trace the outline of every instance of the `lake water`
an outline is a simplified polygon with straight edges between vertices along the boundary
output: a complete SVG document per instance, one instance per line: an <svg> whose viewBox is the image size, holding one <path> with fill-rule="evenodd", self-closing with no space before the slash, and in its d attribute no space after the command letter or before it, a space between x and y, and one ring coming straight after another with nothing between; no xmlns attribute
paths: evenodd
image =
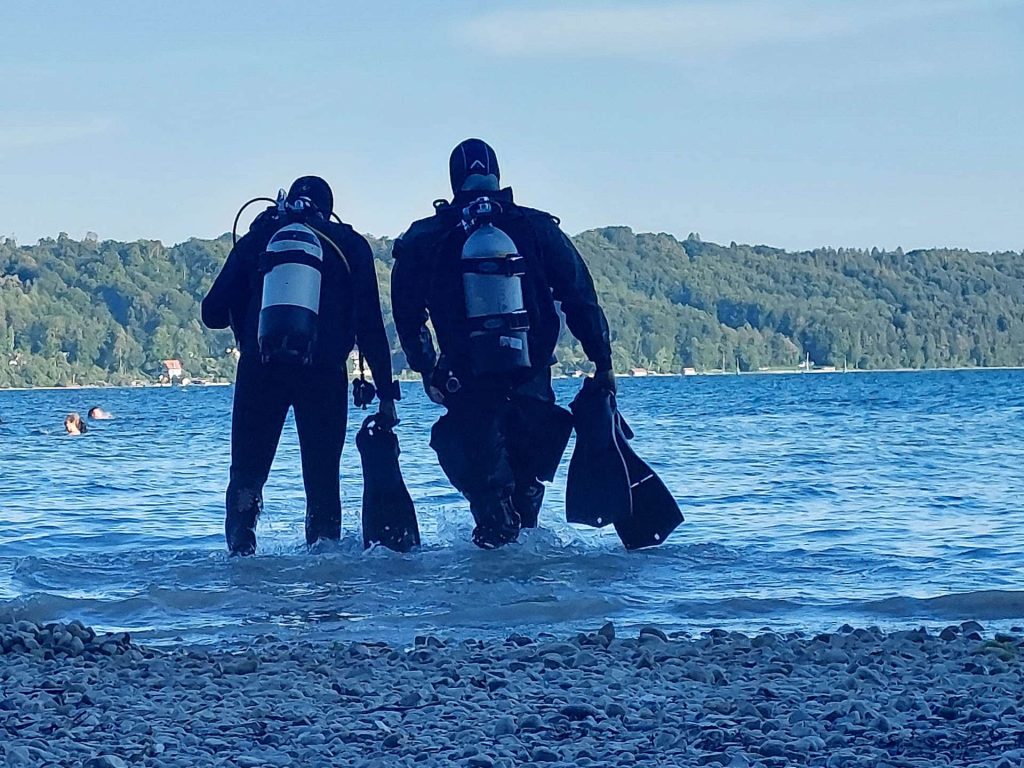
<svg viewBox="0 0 1024 768"><path fill-rule="evenodd" d="M289 422L268 484L256 558L228 559L222 542L223 492L228 473L231 388L0 391L0 619L81 620L98 628L129 631L152 642L229 640L266 632L403 641L426 631L461 637L594 629L608 618L620 625L655 623L667 629L833 628L843 623L934 627L971 617L993 626L1024 624L1024 371L946 372L632 379L620 382L620 407L636 431L635 449L660 472L688 519L658 550L625 553L614 534L564 523L564 463L542 513L542 528L499 552L482 552L468 542L472 524L467 505L448 485L427 445L428 430L439 411L410 383L400 406L403 471L419 511L424 546L416 553L363 552L358 528L361 487L353 413L342 470L345 507L343 542L311 552L302 544L303 499L295 427ZM63 434L63 415L99 404L117 416L75 439ZM556 381L560 401L570 400L579 382Z"/></svg>

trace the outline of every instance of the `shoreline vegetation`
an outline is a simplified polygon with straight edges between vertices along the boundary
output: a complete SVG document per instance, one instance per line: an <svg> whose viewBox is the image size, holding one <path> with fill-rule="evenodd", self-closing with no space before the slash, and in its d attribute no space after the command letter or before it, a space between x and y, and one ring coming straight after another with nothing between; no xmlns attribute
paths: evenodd
<svg viewBox="0 0 1024 768"><path fill-rule="evenodd" d="M1024 366L976 366L924 368L843 369L830 366L819 368L789 368L765 369L754 371L733 371L711 370L680 373L643 372L638 374L627 372L615 374L620 378L685 378L696 377L800 375L912 373L1010 371L1024 370ZM233 381L205 381L185 384L158 382L123 384L110 382L86 384L75 384L40 386L0 386L0 391L53 391L76 390L193 388L223 387L232 386ZM407 372L395 377L404 382L421 382L421 376ZM554 374L554 380L581 378L589 374L581 371L575 374ZM372 380L372 375L367 370L366 377Z"/></svg>
<svg viewBox="0 0 1024 768"><path fill-rule="evenodd" d="M766 629L754 635L716 630L693 636L646 626L624 638L612 624L570 637L513 635L502 641L420 636L412 643L314 641L262 634L240 645L147 647L122 634L100 635L78 622L42 625L23 621L0 626L0 741L8 766L158 767L345 765L366 767L566 768L700 765L739 768L798 766L988 766L1018 768L1024 760L1024 627L990 635L974 620L947 627L936 634L923 629L889 632L846 625L829 634L776 633Z"/></svg>
<svg viewBox="0 0 1024 768"><path fill-rule="evenodd" d="M695 232L682 241L666 234L635 233L627 227L609 227L582 232L573 239L590 268L611 328L615 370L668 374L718 371L752 373L808 368L919 369L1024 366L1024 258L1017 252L984 253L940 248L911 251L845 248L790 252L768 246L706 243ZM29 387L180 379L223 381L232 379L236 355L231 332L207 330L199 321L199 303L226 259L232 241L229 234L213 240L192 239L170 247L156 241L119 242L90 236L80 241L63 234L27 246L0 236L0 387ZM590 366L579 344L565 333L557 349L556 373L571 375ZM389 284L392 240L370 237L380 286ZM381 297L396 372L407 367L391 323L389 290L383 289Z"/></svg>

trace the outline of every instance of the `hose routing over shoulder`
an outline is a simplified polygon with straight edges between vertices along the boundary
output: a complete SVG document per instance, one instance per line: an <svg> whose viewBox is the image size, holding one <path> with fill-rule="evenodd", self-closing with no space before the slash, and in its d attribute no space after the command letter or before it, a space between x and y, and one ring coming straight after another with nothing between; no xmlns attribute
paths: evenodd
<svg viewBox="0 0 1024 768"><path fill-rule="evenodd" d="M264 201L273 204L277 203L275 200L265 197L259 196L248 201L241 207L237 213L233 223L232 231L233 245L237 245L237 225L243 212L244 212L247 207L256 202Z"/></svg>
<svg viewBox="0 0 1024 768"><path fill-rule="evenodd" d="M346 271L351 275L351 268L344 254L338 245L328 236L310 224L304 224L325 242L331 246L338 256L345 267Z"/></svg>
<svg viewBox="0 0 1024 768"><path fill-rule="evenodd" d="M267 202L275 205L277 201L267 197L257 196L244 203L237 213L234 220L232 230L232 235L233 245L237 244L237 226L243 212L252 204L258 202ZM339 246L324 233L311 227L315 233L330 245L340 258L347 271L351 274L351 269L349 264ZM338 215L332 211L329 217L339 224L344 224Z"/></svg>

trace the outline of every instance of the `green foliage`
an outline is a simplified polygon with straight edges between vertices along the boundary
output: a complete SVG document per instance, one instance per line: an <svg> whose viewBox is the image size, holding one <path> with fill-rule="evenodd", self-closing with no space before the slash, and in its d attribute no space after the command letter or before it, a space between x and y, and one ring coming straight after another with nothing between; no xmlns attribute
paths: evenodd
<svg viewBox="0 0 1024 768"><path fill-rule="evenodd" d="M1024 365L1024 261L1019 253L974 253L958 250L893 251L829 249L792 253L762 246L720 245L703 241L695 234L681 242L666 234L635 234L624 226L584 232L574 240L590 266L612 329L616 369L639 367L674 373L686 365L700 369L794 367L808 355L815 364L865 368ZM226 258L231 238L188 241L169 248L158 242L75 241L63 234L28 247L0 240L0 387L150 380L160 373L160 360L178 357L190 376L221 380L233 375L232 334L201 327L198 304ZM388 287L391 241L372 239L388 333L394 339ZM565 333L557 354L563 371L589 367L579 344ZM405 365L395 344L396 369Z"/></svg>
<svg viewBox="0 0 1024 768"><path fill-rule="evenodd" d="M126 243L88 239L78 242L62 234L56 239L44 239L34 246L17 246L9 241L0 242L0 386L33 386L70 384L121 383L155 378L161 371L160 360L180 358L191 375L212 378L230 377L234 361L224 353L234 343L230 332L210 332L200 325L198 303L222 265L230 246L229 238L207 241L191 240L168 249L155 240Z"/></svg>
<svg viewBox="0 0 1024 768"><path fill-rule="evenodd" d="M808 355L814 364L864 368L994 366L1024 365L1024 261L1018 252L982 253L942 249L888 252L830 248L794 253L763 246L721 245L701 241L695 233L682 243L666 234L635 234L627 228L617 227L585 232L574 239L591 268L613 330L613 349L618 370L635 365L661 371L677 371L683 365L705 370L737 366L742 370L796 366Z"/></svg>

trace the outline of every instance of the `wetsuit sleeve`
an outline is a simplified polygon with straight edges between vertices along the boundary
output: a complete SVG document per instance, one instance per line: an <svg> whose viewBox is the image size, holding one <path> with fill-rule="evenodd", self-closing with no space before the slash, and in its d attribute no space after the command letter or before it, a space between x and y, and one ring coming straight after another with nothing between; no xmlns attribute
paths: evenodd
<svg viewBox="0 0 1024 768"><path fill-rule="evenodd" d="M394 264L391 281L392 310L398 336L410 368L422 374L429 374L436 365L437 355L431 334L426 324L429 316L426 304L426 281L420 273L419 261L414 254L406 252L407 248L400 237L393 245Z"/></svg>
<svg viewBox="0 0 1024 768"><path fill-rule="evenodd" d="M230 252L222 269L201 304L201 319L208 328L219 329L227 328L231 323L231 312L234 307L245 306L248 284L244 268L244 254L250 242L244 236Z"/></svg>
<svg viewBox="0 0 1024 768"><path fill-rule="evenodd" d="M390 345L386 333L381 309L377 279L372 252L368 243L363 237L357 235L352 238L351 261L354 282L356 338L359 350L368 364L384 400L393 380Z"/></svg>
<svg viewBox="0 0 1024 768"><path fill-rule="evenodd" d="M553 296L560 303L570 332L580 341L587 356L596 366L598 371L610 370L612 365L609 329L605 315L599 304L591 275L579 252L571 241L550 218L543 216L537 229L543 259Z"/></svg>

